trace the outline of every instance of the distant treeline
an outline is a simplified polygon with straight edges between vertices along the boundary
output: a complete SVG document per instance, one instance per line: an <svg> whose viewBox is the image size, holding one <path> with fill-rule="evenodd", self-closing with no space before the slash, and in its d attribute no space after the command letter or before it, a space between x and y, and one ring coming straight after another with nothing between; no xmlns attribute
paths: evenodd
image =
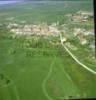
<svg viewBox="0 0 96 100"><path fill-rule="evenodd" d="M91 0L23 0L26 1L93 1Z"/></svg>
<svg viewBox="0 0 96 100"><path fill-rule="evenodd" d="M94 1L92 0L16 0L19 1ZM8 0L0 0L1 1L10 1ZM14 0L9 0L12 1Z"/></svg>

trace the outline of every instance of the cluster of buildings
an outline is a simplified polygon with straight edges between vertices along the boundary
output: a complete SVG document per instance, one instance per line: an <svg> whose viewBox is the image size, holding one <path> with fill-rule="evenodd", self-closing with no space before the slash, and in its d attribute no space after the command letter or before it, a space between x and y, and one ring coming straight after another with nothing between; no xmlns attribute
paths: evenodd
<svg viewBox="0 0 96 100"><path fill-rule="evenodd" d="M59 23L60 22L54 23L53 23L49 25L47 23L31 24L26 24L23 20L22 24L13 23L9 23L7 27L9 29L10 29L11 32L15 33L14 36L17 35L30 35L28 36L32 35L36 35L51 36L59 36L61 32L62 33L66 33L68 30L66 26L66 24L60 25L59 27L61 27L61 29L59 28L58 30L58 27ZM73 31L73 35L77 38L78 38L81 44L84 45L88 43L88 39L87 41L86 36L90 35L94 35L94 30L90 30L88 31L84 29L78 28L74 28ZM93 17L93 13L92 13L85 11L78 11L77 13L73 14L67 14L67 18L68 16L72 21L76 22L87 21L89 17ZM66 42L66 41L68 42L67 38L67 34L64 34L64 39L63 37L62 42ZM66 44L68 45L73 48L74 47L69 44ZM9 18L12 19L14 18ZM74 48L76 49L75 46ZM93 48L93 45L92 46Z"/></svg>
<svg viewBox="0 0 96 100"><path fill-rule="evenodd" d="M20 25L15 23L11 23L6 27L9 28L11 32L15 33L17 35L35 35L33 34L38 35L45 35L50 36L48 35L58 36L60 32L57 27L57 25L58 24L54 23L50 25L46 24L48 23L37 24L39 25L33 24Z"/></svg>
<svg viewBox="0 0 96 100"><path fill-rule="evenodd" d="M94 30L87 31L84 29L78 28L74 28L74 33L73 31L74 36L78 38L79 39L81 44L84 45L88 43L87 38L86 40L86 36L90 35L94 35Z"/></svg>
<svg viewBox="0 0 96 100"><path fill-rule="evenodd" d="M95 15L91 12L83 11L78 11L78 12L74 14L69 14L65 16L69 17L70 20L74 22L85 22L89 19L87 18L93 18L94 16Z"/></svg>
<svg viewBox="0 0 96 100"><path fill-rule="evenodd" d="M52 36L59 36L59 35L62 30L59 30L57 26L58 26L57 23L52 23L54 24L48 25L47 23L37 24L39 25L33 24L28 24L22 25L14 23L11 23L6 27L9 28L11 32L15 33L15 35L37 35ZM90 35L94 35L94 30L87 31L84 29L78 28L74 28L73 33L74 36L79 39L80 43L83 45L87 44L88 43L88 39L87 41L86 36ZM65 36L64 39L61 41L66 42L67 40L67 39Z"/></svg>

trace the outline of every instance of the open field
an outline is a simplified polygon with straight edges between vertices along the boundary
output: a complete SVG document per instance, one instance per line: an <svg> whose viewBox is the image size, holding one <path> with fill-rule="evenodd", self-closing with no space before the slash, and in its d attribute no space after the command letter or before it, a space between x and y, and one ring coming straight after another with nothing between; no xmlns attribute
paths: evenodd
<svg viewBox="0 0 96 100"><path fill-rule="evenodd" d="M66 1L58 2L58 4L55 2L42 2L36 3L25 2L8 6L0 6L0 100L60 100L80 98L89 98L96 97L96 75L91 72L87 70L75 61L61 44L60 40L61 41L59 36L43 36L33 35L27 36L23 35L19 36L19 35L15 36L15 33L10 32L10 29L6 28L6 26L10 24L7 23L19 23L19 24L23 21L27 21L23 24L37 23L46 22L49 24L53 22L53 23L58 21L60 22L58 26L59 28L63 27L65 29L66 25L66 30L68 30L65 34L61 32L63 36L67 38L67 42L64 43L64 45L68 46L68 42L70 44L68 48L78 59L80 62L84 64L89 68L95 71L96 71L96 60L94 57L94 49L89 49L89 44L95 40L93 35L84 36L84 37L88 42L87 44L83 45L79 41L78 37L74 36L74 28L80 28L84 28L85 32L90 30L94 28L93 19L91 18L84 22L78 23L72 22L64 15L72 13L70 14L76 14L79 10L85 11L92 12L92 2L88 1L80 1L76 2L72 1ZM62 26L65 22L65 26L64 27Z"/></svg>
<svg viewBox="0 0 96 100"><path fill-rule="evenodd" d="M43 47L39 49L40 48L34 48L37 50L31 49L31 51L29 47L29 49L23 48L23 49L19 47L17 48L14 46L17 44L15 44L17 40L13 40L7 39L6 40L2 39L1 38L2 42L0 40L0 46L2 46L2 48L0 48L1 55L0 62L1 68L0 72L5 74L4 75L9 81L10 79L10 83L6 84L1 84L0 89L0 99L3 100L9 100L13 98L17 100L26 100L28 97L29 99L33 98L37 100L47 100L48 96L47 98L46 93L53 99L51 100L60 100L60 98L64 98L79 97L83 98L95 96L96 91L95 90L94 88L96 83L96 76L87 71L83 68L77 64L75 62L67 53L64 49L60 47L61 48L56 49L55 46L53 49L52 47L48 49L43 48ZM10 54L10 50L12 49L16 51L16 52ZM44 51L45 49L45 54L47 50L47 55L42 55L42 51ZM33 53L36 53L36 50L40 52L37 52L33 57ZM53 55L50 55L51 51ZM18 98L18 95L20 99L16 99ZM94 89L94 93L92 92ZM90 81L89 79L90 76ZM61 54L62 52L62 56ZM93 82L94 80L94 84Z"/></svg>

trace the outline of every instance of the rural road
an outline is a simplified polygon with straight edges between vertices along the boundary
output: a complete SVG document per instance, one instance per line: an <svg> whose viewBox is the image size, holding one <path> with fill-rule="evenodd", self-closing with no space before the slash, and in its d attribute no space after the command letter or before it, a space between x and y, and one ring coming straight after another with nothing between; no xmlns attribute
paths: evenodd
<svg viewBox="0 0 96 100"><path fill-rule="evenodd" d="M63 41L63 38L61 34L60 35L61 45L63 46L68 53L76 62L77 63L87 70L91 72L91 73L96 75L96 71L93 70L79 61L72 53L73 52L69 52L71 51L64 45L62 39Z"/></svg>

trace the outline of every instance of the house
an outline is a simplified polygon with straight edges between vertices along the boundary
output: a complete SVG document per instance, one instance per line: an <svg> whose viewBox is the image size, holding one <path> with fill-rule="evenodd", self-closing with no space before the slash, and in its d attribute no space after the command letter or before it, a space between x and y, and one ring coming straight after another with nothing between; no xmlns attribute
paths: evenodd
<svg viewBox="0 0 96 100"><path fill-rule="evenodd" d="M74 36L78 36L82 35L87 34L85 29L78 28L74 28Z"/></svg>
<svg viewBox="0 0 96 100"><path fill-rule="evenodd" d="M67 41L67 38L63 37L61 40L62 44L63 43Z"/></svg>
<svg viewBox="0 0 96 100"><path fill-rule="evenodd" d="M57 35L61 32L56 28L58 27L50 26L49 27L49 32L54 35Z"/></svg>
<svg viewBox="0 0 96 100"><path fill-rule="evenodd" d="M92 31L88 31L84 32L85 37L86 36L90 35L94 35L95 33Z"/></svg>
<svg viewBox="0 0 96 100"><path fill-rule="evenodd" d="M86 39L82 39L81 42L82 46L83 45L87 44L87 40Z"/></svg>
<svg viewBox="0 0 96 100"><path fill-rule="evenodd" d="M82 16L78 15L74 15L72 18L73 21L76 22L81 22L83 18Z"/></svg>
<svg viewBox="0 0 96 100"><path fill-rule="evenodd" d="M16 32L16 30L15 29L11 29L10 32Z"/></svg>
<svg viewBox="0 0 96 100"><path fill-rule="evenodd" d="M74 34L73 32L74 36L78 36L80 33L81 35L82 29L78 28L74 28Z"/></svg>

